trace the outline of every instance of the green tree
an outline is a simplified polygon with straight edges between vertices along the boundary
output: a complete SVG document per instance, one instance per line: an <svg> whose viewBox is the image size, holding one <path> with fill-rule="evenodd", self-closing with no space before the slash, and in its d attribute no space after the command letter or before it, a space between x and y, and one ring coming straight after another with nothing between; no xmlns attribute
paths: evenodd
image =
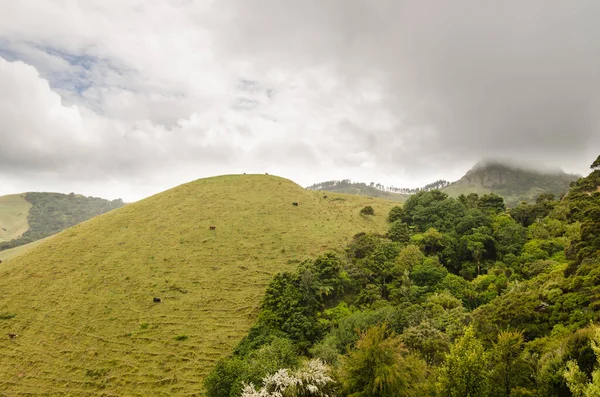
<svg viewBox="0 0 600 397"><path fill-rule="evenodd" d="M591 165L590 168L594 170L600 170L600 154L596 159Z"/></svg>
<svg viewBox="0 0 600 397"><path fill-rule="evenodd" d="M498 335L497 340L494 344L492 352L492 360L495 365L493 378L496 385L494 395L499 396L510 397L514 387L519 385L522 381L526 379L528 372L527 364L523 358L524 340L523 333L518 331L501 331Z"/></svg>
<svg viewBox="0 0 600 397"><path fill-rule="evenodd" d="M588 377L575 360L570 360L567 364L567 368L563 374L568 386L574 397L600 397L600 368L593 369L591 383ZM594 327L594 335L591 344L593 350L596 356L597 364L600 363L600 327Z"/></svg>
<svg viewBox="0 0 600 397"><path fill-rule="evenodd" d="M423 392L426 373L426 364L415 356L411 356L402 346L400 338L389 333L385 324L373 327L362 333L359 340L356 344L356 349L350 352L342 361L342 375L344 390L344 395L351 397L414 397L423 396Z"/></svg>
<svg viewBox="0 0 600 397"><path fill-rule="evenodd" d="M466 330L464 335L455 342L439 372L437 387L439 395L446 397L483 397L488 396L489 386L489 379L487 363L488 359L483 346L476 338L474 329L470 326Z"/></svg>
<svg viewBox="0 0 600 397"><path fill-rule="evenodd" d="M404 209L400 206L395 206L389 211L388 220L390 223L394 223L396 221L401 220L403 221L406 216L406 213Z"/></svg>
<svg viewBox="0 0 600 397"><path fill-rule="evenodd" d="M481 275L481 262L485 254L493 245L493 240L490 229L486 227L480 227L473 230L472 234L466 235L461 238L461 240L471 254L477 265L477 275Z"/></svg>
<svg viewBox="0 0 600 397"><path fill-rule="evenodd" d="M407 224L400 220L396 220L391 224L387 235L390 240L401 243L408 243L410 240L410 231Z"/></svg>
<svg viewBox="0 0 600 397"><path fill-rule="evenodd" d="M491 194L486 194L479 198L478 203L478 208L490 213L495 214L506 212L506 208L503 197L493 193L489 193Z"/></svg>

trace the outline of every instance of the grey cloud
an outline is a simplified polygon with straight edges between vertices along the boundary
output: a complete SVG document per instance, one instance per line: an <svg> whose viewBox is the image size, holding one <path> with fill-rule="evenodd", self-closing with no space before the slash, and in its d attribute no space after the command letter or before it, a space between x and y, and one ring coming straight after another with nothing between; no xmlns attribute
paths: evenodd
<svg viewBox="0 0 600 397"><path fill-rule="evenodd" d="M217 9L234 16L233 22L216 35L219 45L227 55L249 59L266 69L273 67L298 68L331 65L348 84L367 78L375 79L385 94L381 106L404 116L405 124L379 139L393 141L395 136L411 138L406 131L432 127L437 133L437 142L422 142L408 153L442 166L467 157L474 161L486 157L509 156L527 156L536 160L574 165L600 144L600 135L598 122L600 74L600 25L596 22L600 11L600 3L593 0L562 1L546 0L491 2L473 0L441 1L347 0L318 1L268 0L249 2L243 0L228 0L216 4ZM375 155L389 156L390 145L372 145ZM411 167L405 158L398 158L396 165Z"/></svg>

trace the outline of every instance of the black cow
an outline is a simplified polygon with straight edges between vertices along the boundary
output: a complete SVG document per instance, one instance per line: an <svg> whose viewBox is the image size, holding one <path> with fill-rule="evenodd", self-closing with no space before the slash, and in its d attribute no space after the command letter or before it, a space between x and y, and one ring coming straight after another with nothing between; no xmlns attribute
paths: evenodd
<svg viewBox="0 0 600 397"><path fill-rule="evenodd" d="M8 333L8 337L11 339L15 339L18 335L14 333Z"/></svg>
<svg viewBox="0 0 600 397"><path fill-rule="evenodd" d="M212 230L216 230L216 226L209 226L209 229Z"/></svg>
<svg viewBox="0 0 600 397"><path fill-rule="evenodd" d="M297 206L300 204L297 202L293 202L292 204L293 206Z"/></svg>
<svg viewBox="0 0 600 397"><path fill-rule="evenodd" d="M153 300L154 303L161 303L162 301L162 299L158 297L154 297Z"/></svg>

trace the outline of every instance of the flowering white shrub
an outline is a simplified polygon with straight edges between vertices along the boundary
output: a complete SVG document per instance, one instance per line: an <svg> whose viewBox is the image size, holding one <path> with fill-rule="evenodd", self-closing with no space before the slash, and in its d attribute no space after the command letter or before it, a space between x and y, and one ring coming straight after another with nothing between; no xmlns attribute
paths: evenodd
<svg viewBox="0 0 600 397"><path fill-rule="evenodd" d="M326 393L327 387L335 381L329 376L329 368L320 360L316 359L307 362L303 367L292 373L287 369L281 369L271 375L267 375L263 380L263 387L256 391L254 384L245 384L242 392L241 397L306 397L310 396L321 397L332 397Z"/></svg>

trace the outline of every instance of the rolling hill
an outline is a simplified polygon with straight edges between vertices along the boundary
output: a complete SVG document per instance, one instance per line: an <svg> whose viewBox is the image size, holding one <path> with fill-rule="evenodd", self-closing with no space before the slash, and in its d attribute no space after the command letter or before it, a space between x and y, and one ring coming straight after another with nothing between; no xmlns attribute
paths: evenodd
<svg viewBox="0 0 600 397"><path fill-rule="evenodd" d="M72 226L113 209L119 208L124 205L121 199L111 201L99 198L81 196L83 195L39 192L25 193L0 197L0 252L13 248L23 246L52 235ZM17 252L24 252L23 248ZM0 254L0 260L4 256Z"/></svg>
<svg viewBox="0 0 600 397"><path fill-rule="evenodd" d="M15 194L13 195L0 196L0 243L12 240L18 238L30 228L27 220L31 204L26 201L23 194Z"/></svg>
<svg viewBox="0 0 600 397"><path fill-rule="evenodd" d="M523 168L511 166L498 162L491 161L478 163L459 180L442 189L451 196L456 197L462 194L476 193L481 195L492 192L504 197L507 206L516 206L520 201L533 202L541 193L550 193L558 197L566 193L569 188L570 183L578 179L578 175L568 174L560 170L549 172L545 172L530 170Z"/></svg>
<svg viewBox="0 0 600 397"><path fill-rule="evenodd" d="M27 253L0 263L0 395L93 395L122 396L201 395L202 380L217 360L230 352L254 322L265 287L276 272L293 269L298 262L331 249L342 249L355 233L366 231L384 232L387 228L386 219L393 202L359 196L332 194L306 190L286 179L262 175L231 175L195 181L89 220L48 239ZM360 209L367 204L374 207L376 216L361 216ZM161 297L162 303L153 303L153 297ZM8 333L18 334L13 338L6 337Z"/></svg>
<svg viewBox="0 0 600 397"><path fill-rule="evenodd" d="M340 181L330 181L318 183L307 187L310 190L316 190L339 193L350 194L372 197L380 198L393 201L401 202L405 202L410 195L407 194L391 192L382 190L364 183L356 182L352 182L349 180L342 180Z"/></svg>

